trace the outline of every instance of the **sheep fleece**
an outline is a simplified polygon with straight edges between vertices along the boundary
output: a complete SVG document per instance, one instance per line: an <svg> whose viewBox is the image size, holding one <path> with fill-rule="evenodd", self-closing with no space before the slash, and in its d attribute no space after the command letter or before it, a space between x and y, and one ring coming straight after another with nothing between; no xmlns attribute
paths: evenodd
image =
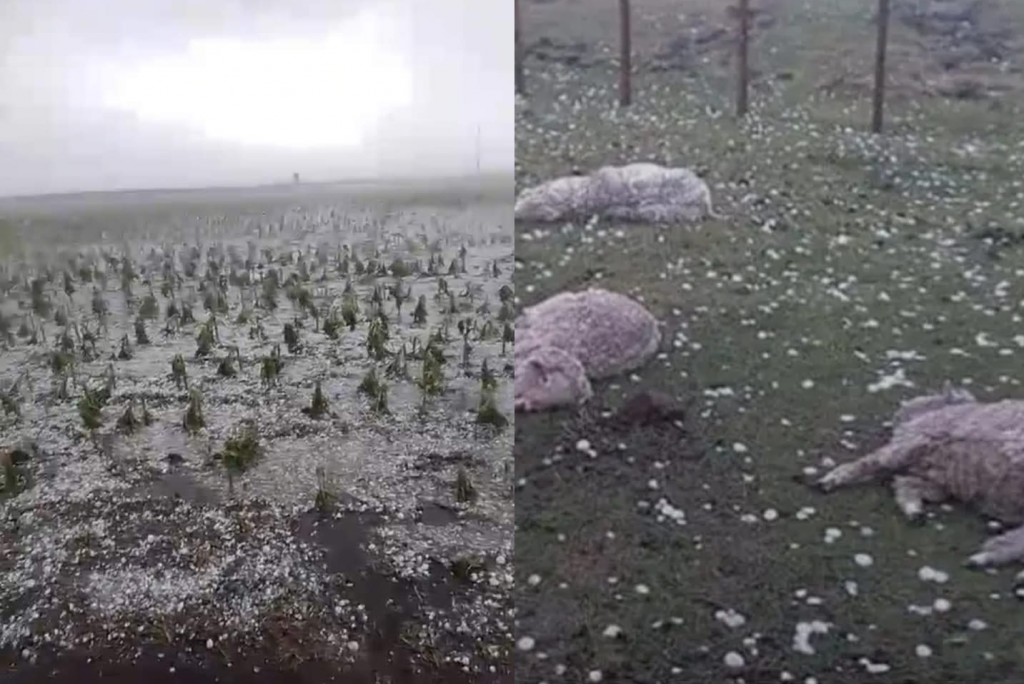
<svg viewBox="0 0 1024 684"><path fill-rule="evenodd" d="M557 221L592 215L623 221L654 223L695 222L713 214L710 190L705 182L688 169L665 167L649 163L636 163L620 167L606 166L585 177L574 176L558 178L522 192L516 202L515 217L520 220Z"/></svg>
<svg viewBox="0 0 1024 684"><path fill-rule="evenodd" d="M582 292L563 292L525 310L516 321L516 358L517 396L537 389L527 387L526 365L537 360L543 365L555 364L563 375L572 378L577 400L586 400L591 393L588 379L600 379L639 367L651 357L659 346L661 337L657 321L641 304L626 296L600 289L590 289ZM523 377L523 388L517 386Z"/></svg>

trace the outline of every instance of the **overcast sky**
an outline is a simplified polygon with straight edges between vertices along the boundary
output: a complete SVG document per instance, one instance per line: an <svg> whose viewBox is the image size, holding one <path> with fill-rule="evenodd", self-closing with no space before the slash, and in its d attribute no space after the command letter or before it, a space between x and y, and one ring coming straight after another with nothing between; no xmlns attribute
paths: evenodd
<svg viewBox="0 0 1024 684"><path fill-rule="evenodd" d="M285 181L296 171L309 180L333 180L351 177L469 173L475 171L478 127L482 170L511 170L514 158L513 87L513 3L497 0L0 0L0 196L120 189L259 184Z"/></svg>

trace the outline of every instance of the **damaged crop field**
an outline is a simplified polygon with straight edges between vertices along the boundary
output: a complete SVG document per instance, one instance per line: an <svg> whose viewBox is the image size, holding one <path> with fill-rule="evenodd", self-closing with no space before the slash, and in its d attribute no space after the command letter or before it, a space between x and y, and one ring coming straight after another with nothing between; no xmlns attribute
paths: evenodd
<svg viewBox="0 0 1024 684"><path fill-rule="evenodd" d="M519 416L516 425L516 679L525 682L989 682L1016 682L1024 662L1016 566L979 572L962 564L998 526L961 506L930 506L921 524L907 523L882 483L823 495L808 485L835 464L851 460L882 444L899 401L940 390L945 379L968 388L982 401L1023 397L1020 359L1024 353L1024 151L1020 75L1024 6L1013 2L893 2L886 134L870 136L870 91L856 86L861 76L870 85L875 2L753 2L751 114L740 123L734 117L733 19L719 3L634 0L634 99L630 108L617 108L617 13L613 3L601 11L566 0L522 3L527 95L516 104L517 190L580 169L642 161L693 168L707 180L719 215L695 228L606 223L516 224L517 311L564 290L600 287L639 298L665 326L661 351L644 369L594 384L595 397L582 409ZM644 391L663 393L656 402L626 401Z"/></svg>
<svg viewBox="0 0 1024 684"><path fill-rule="evenodd" d="M0 361L2 473L0 484L0 677L4 682L183 681L499 682L511 680L513 544L512 391L512 219L507 186L484 178L484 183L428 187L320 186L27 199L6 202Z"/></svg>

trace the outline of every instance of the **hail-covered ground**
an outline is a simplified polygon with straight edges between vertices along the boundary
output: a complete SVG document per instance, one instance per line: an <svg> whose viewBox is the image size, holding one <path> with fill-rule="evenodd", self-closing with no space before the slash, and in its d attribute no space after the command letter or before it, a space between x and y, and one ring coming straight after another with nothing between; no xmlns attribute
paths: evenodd
<svg viewBox="0 0 1024 684"><path fill-rule="evenodd" d="M511 359L512 235L511 207L497 195L325 189L115 200L109 207L21 205L11 219L24 248L4 264L1 443L7 455L0 493L0 638L6 676L39 672L80 657L185 671L268 673L320 665L323 677L406 676L478 681L508 677L512 637L512 434Z"/></svg>
<svg viewBox="0 0 1024 684"><path fill-rule="evenodd" d="M822 495L806 484L832 466L880 445L900 400L940 389L945 379L966 386L983 401L1024 396L1024 153L1019 62L1024 19L1015 3L907 2L894 12L890 53L893 72L886 136L869 136L870 97L850 85L871 74L872 3L755 3L753 112L743 124L731 118L730 16L709 4L635 0L635 104L626 111L616 108L616 8L601 12L559 0L524 4L528 95L517 104L517 187L606 164L647 161L691 167L704 174L723 217L697 229L608 223L516 225L517 308L564 290L596 285L637 297L665 324L662 354L638 373L596 384L594 402L583 410L519 416L516 427L516 678L524 682L1010 682L1024 666L1022 609L1013 581L1019 567L977 572L961 564L997 526L959 507L934 507L920 526L906 523L883 484ZM643 389L667 393L685 409L685 417L645 427L612 419L625 400ZM940 78L976 84L954 97L939 88ZM956 12L975 7L966 24Z"/></svg>

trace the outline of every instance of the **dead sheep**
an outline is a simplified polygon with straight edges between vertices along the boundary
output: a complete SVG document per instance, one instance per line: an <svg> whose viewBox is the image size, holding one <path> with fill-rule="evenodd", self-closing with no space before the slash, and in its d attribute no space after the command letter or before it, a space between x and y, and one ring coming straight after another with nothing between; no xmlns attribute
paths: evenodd
<svg viewBox="0 0 1024 684"><path fill-rule="evenodd" d="M1024 558L1024 400L1006 400L994 403L978 403L970 393L947 385L943 393L917 398L901 406L895 418L892 438L886 445L859 459L836 467L817 482L827 492L846 486L880 480L890 480L897 506L908 519L920 518L926 504L953 500L969 505L980 513L1015 528L985 541L979 552L968 558L968 564L976 567L1005 564Z"/></svg>
<svg viewBox="0 0 1024 684"><path fill-rule="evenodd" d="M717 216L713 210L710 191L706 183L689 169L665 167L650 163L636 163L620 167L604 166L588 176L571 176L554 179L523 191L517 199L514 212L517 220L548 222L585 218L595 215L612 220L651 223L690 223Z"/></svg>
<svg viewBox="0 0 1024 684"><path fill-rule="evenodd" d="M626 296L601 289L589 289L581 292L563 292L525 310L516 321L515 406L516 411L536 411L580 404L592 397L591 379L601 379L640 367L656 353L662 336L656 318L636 301Z"/></svg>

